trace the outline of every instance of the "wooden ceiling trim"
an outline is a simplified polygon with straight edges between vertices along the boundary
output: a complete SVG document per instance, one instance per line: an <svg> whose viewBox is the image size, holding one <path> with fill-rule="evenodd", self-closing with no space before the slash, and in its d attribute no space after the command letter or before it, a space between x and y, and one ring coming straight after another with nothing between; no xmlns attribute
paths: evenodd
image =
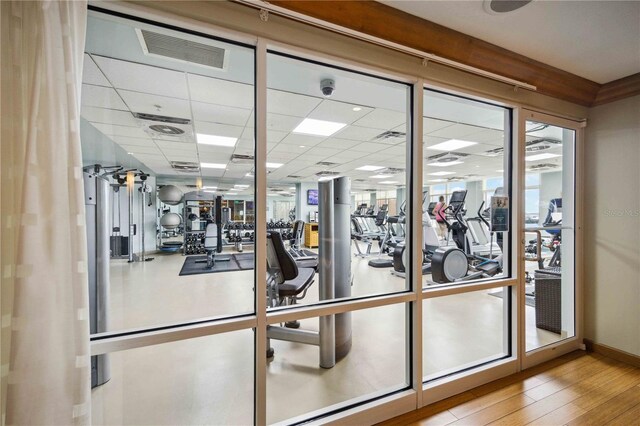
<svg viewBox="0 0 640 426"><path fill-rule="evenodd" d="M296 0L271 0L271 4L327 22L382 39L435 55L536 86L539 93L585 106L591 106L601 88L600 84L534 60L500 47L374 1Z"/></svg>
<svg viewBox="0 0 640 426"><path fill-rule="evenodd" d="M599 90L592 106L600 105L612 102L636 95L640 95L640 73L639 73L604 84Z"/></svg>

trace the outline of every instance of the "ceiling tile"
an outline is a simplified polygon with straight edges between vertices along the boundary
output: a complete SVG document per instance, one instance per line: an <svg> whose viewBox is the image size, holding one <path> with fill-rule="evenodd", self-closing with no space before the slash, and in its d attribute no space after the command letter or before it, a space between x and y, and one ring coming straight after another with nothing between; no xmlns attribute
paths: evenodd
<svg viewBox="0 0 640 426"><path fill-rule="evenodd" d="M196 101L220 105L250 109L254 108L254 86L250 85L197 75L191 74L187 76L192 101Z"/></svg>
<svg viewBox="0 0 640 426"><path fill-rule="evenodd" d="M248 109L210 104L202 102L191 102L194 121L217 123L243 127L247 124L252 111Z"/></svg>
<svg viewBox="0 0 640 426"><path fill-rule="evenodd" d="M299 117L307 117L309 114L321 101L320 99L308 96L301 95L272 89L268 89L267 96L267 110L269 113L273 113Z"/></svg>
<svg viewBox="0 0 640 426"><path fill-rule="evenodd" d="M325 99L310 113L308 117L314 119L350 124L374 110L368 107ZM353 108L359 108L359 111L354 111Z"/></svg>
<svg viewBox="0 0 640 426"><path fill-rule="evenodd" d="M290 132L296 127L300 124L303 119L301 117L297 117L279 114L267 113L267 129L272 130Z"/></svg>
<svg viewBox="0 0 640 426"><path fill-rule="evenodd" d="M119 144L124 145L129 145L150 146L154 146L153 140L147 137L145 138L130 137L122 136L110 136L112 140Z"/></svg>
<svg viewBox="0 0 640 426"><path fill-rule="evenodd" d="M113 88L84 84L83 83L81 97L83 106L91 106L109 109L124 110L128 110L127 105L122 100L118 94Z"/></svg>
<svg viewBox="0 0 640 426"><path fill-rule="evenodd" d="M118 92L129 107L132 112L139 112L186 119L191 119L191 109L188 101L180 99L162 96L136 92L119 89Z"/></svg>
<svg viewBox="0 0 640 426"><path fill-rule="evenodd" d="M281 140L281 143L286 144L298 145L307 146L315 146L319 144L325 138L323 137L299 134L289 134L288 136Z"/></svg>
<svg viewBox="0 0 640 426"><path fill-rule="evenodd" d="M87 84L110 87L111 85L104 75L99 69L91 58L91 56L85 53L84 58L83 67L82 82Z"/></svg>
<svg viewBox="0 0 640 426"><path fill-rule="evenodd" d="M388 145L366 142L364 142L349 148L353 151L358 151L362 153L374 153L386 148L387 146Z"/></svg>
<svg viewBox="0 0 640 426"><path fill-rule="evenodd" d="M404 113L383 109L375 109L365 116L354 122L354 125L359 126L387 130L401 125L407 121L407 115Z"/></svg>
<svg viewBox="0 0 640 426"><path fill-rule="evenodd" d="M138 127L139 125L130 112L126 111L109 109L87 106L82 106L81 112L81 116L90 122L121 125L123 126Z"/></svg>
<svg viewBox="0 0 640 426"><path fill-rule="evenodd" d="M334 138L330 138L321 142L317 147L327 148L348 149L361 143L360 141L349 140L343 139Z"/></svg>
<svg viewBox="0 0 640 426"><path fill-rule="evenodd" d="M122 126L99 123L92 123L93 126L104 134L110 136L121 136L137 138L144 138L148 136L143 130L137 127Z"/></svg>
<svg viewBox="0 0 640 426"><path fill-rule="evenodd" d="M158 148L154 146L149 146L127 145L121 145L123 149L127 151L136 154L155 154L162 157L162 152Z"/></svg>
<svg viewBox="0 0 640 426"><path fill-rule="evenodd" d="M138 92L185 99L189 99L185 73L152 66L125 61L104 57L94 55L93 57L97 64L116 89L123 89Z"/></svg>
<svg viewBox="0 0 640 426"><path fill-rule="evenodd" d="M194 123L194 129L196 134L200 133L205 134L228 137L240 138L243 132L244 128L239 126L235 126L224 124L213 123L207 122L198 121Z"/></svg>
<svg viewBox="0 0 640 426"><path fill-rule="evenodd" d="M347 126L346 128L331 136L337 138L351 140L364 141L368 141L379 135L381 133L380 129L363 127L355 126Z"/></svg>

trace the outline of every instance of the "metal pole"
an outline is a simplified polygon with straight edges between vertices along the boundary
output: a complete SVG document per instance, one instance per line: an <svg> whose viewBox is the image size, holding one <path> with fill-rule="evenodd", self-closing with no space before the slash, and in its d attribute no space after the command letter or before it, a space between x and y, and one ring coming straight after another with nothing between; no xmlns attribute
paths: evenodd
<svg viewBox="0 0 640 426"><path fill-rule="evenodd" d="M142 262L146 261L145 256L146 255L145 250L145 202L146 182L143 181L140 188L141 196L141 254L141 260Z"/></svg>
<svg viewBox="0 0 640 426"><path fill-rule="evenodd" d="M128 258L128 263L134 262L134 256L133 252L134 248L133 240L134 236L134 214L133 210L134 204L134 181L135 177L132 172L127 172L127 187L128 193L129 223Z"/></svg>
<svg viewBox="0 0 640 426"><path fill-rule="evenodd" d="M335 274L334 239L334 215L333 204L334 194L332 181L319 182L319 296L320 300L328 300L334 298L335 282ZM320 368L332 368L335 364L336 359L335 354L335 319L334 315L319 317Z"/></svg>
<svg viewBox="0 0 640 426"><path fill-rule="evenodd" d="M333 197L332 208L334 212L333 232L334 258L340 260L334 264L334 283L335 287L334 298L345 298L351 296L351 241L350 218L351 199L350 190L350 180L347 176L332 180L333 188ZM352 341L351 318L351 312L335 315L335 354L336 360L340 360L348 354L351 348Z"/></svg>

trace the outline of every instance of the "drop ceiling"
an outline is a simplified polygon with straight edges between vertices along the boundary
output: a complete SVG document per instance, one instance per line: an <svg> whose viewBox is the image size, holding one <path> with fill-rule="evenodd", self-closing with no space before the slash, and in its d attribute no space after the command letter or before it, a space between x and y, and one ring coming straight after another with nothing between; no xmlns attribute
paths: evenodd
<svg viewBox="0 0 640 426"><path fill-rule="evenodd" d="M535 0L518 10L503 14L487 14L482 0L466 1L415 1L379 0L381 3L510 50L536 60L602 84L640 72L640 1L553 1Z"/></svg>
<svg viewBox="0 0 640 426"><path fill-rule="evenodd" d="M194 184L200 177L204 185L226 190L236 185L250 185L236 193L252 193L254 164L244 161L233 161L231 156L254 156L254 88L244 69L234 76L233 70L252 66L251 49L210 40L197 40L225 47L228 63L225 70L211 70L144 55L133 26L92 17L89 21L87 48L84 64L82 99L82 117L158 175L160 182L170 180ZM405 180L407 123L405 108L409 87L403 84L299 62L286 57L273 55L269 57L267 107L267 161L281 166L268 169L268 186L272 192L286 195L295 182L317 182L319 174L328 173L351 177L354 190L386 190L401 186ZM426 165L423 178L427 182L474 180L502 175L504 156L500 150L504 145L504 109L449 97L430 91L425 101L424 134ZM149 129L149 122L135 118L132 113L143 113L189 119L190 125L174 125L184 130L183 135L171 136L155 133ZM292 131L307 118L346 124L342 129L328 137L300 134ZM213 146L195 143L197 133L236 138L235 146ZM475 144L448 154L429 147L453 139L471 141ZM222 164L222 168L202 168L196 173L183 173L171 167L171 162ZM325 98L320 94L319 81L324 78L336 79L336 91L333 97ZM442 167L428 166L443 159L429 157L443 155L456 157L459 164ZM130 43L123 49L104 41L110 34ZM367 165L382 167L374 172L356 169ZM401 137L380 138L396 131ZM430 175L442 171L448 172L442 176ZM543 163L559 162L556 157ZM389 177L376 179L380 173Z"/></svg>

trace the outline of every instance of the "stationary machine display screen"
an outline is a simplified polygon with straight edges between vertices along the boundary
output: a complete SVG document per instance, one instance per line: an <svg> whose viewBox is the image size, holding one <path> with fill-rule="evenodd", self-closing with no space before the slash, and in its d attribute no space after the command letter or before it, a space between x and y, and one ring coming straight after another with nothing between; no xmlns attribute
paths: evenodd
<svg viewBox="0 0 640 426"><path fill-rule="evenodd" d="M318 205L318 191L319 190L311 189L307 191L307 201L308 205Z"/></svg>
<svg viewBox="0 0 640 426"><path fill-rule="evenodd" d="M466 191L455 191L452 195L450 200L450 204L461 203L465 201L466 195Z"/></svg>

